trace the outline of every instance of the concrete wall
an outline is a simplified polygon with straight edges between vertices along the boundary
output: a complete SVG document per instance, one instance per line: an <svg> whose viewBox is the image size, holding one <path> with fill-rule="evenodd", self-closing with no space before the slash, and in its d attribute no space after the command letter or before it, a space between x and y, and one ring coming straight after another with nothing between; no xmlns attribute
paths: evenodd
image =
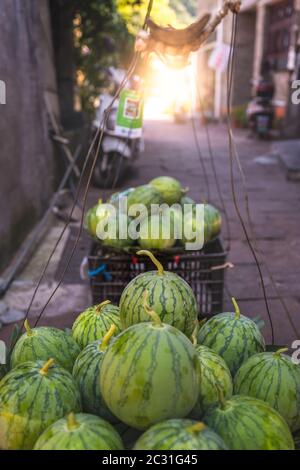
<svg viewBox="0 0 300 470"><path fill-rule="evenodd" d="M48 94L52 102L57 104L55 78L55 72L51 61L52 49L48 5L47 0L0 0L0 79L6 82L6 105L0 105L0 269L5 266L30 229L41 216L48 204L54 187L55 166L52 145L48 136L48 123L44 103L44 93Z"/></svg>

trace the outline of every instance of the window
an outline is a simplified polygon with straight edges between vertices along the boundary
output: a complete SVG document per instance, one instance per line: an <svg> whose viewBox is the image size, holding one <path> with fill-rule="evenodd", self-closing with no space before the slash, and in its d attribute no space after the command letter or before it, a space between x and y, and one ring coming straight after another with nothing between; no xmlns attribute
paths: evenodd
<svg viewBox="0 0 300 470"><path fill-rule="evenodd" d="M278 70L285 70L286 68L289 48L290 47L291 33L294 15L294 0L285 0L270 7L269 8L269 13L267 21L267 58L272 66L273 69Z"/></svg>

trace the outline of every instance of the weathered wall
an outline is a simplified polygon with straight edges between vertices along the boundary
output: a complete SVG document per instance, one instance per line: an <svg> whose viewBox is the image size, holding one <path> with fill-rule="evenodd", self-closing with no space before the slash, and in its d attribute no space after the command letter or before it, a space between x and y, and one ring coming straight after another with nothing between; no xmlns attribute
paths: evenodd
<svg viewBox="0 0 300 470"><path fill-rule="evenodd" d="M6 82L6 105L0 105L0 269L4 267L29 230L42 214L53 192L55 167L51 143L48 136L47 118L44 103L44 92L55 99L55 75L51 59L51 39L48 6L47 0L0 0L0 79Z"/></svg>

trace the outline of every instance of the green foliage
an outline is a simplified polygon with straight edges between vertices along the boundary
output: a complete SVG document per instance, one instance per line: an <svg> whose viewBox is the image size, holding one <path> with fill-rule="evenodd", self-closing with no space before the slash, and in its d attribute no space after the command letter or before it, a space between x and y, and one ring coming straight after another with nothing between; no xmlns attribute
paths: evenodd
<svg viewBox="0 0 300 470"><path fill-rule="evenodd" d="M114 66L126 68L132 56L135 36L142 26L146 15L149 0L74 0L74 36L76 57L77 83L83 110L92 112L95 98L101 93L101 89L105 83L105 67ZM197 9L197 0L154 0L151 16L154 20L163 25L171 24L178 27L186 25L192 21Z"/></svg>
<svg viewBox="0 0 300 470"><path fill-rule="evenodd" d="M76 0L74 7L74 36L76 56L77 80L82 105L84 110L91 110L95 99L100 93L105 81L105 67L111 66L126 67L129 60L133 45L133 39L128 32L124 20L117 11L115 0L95 0L91 1L81 0Z"/></svg>

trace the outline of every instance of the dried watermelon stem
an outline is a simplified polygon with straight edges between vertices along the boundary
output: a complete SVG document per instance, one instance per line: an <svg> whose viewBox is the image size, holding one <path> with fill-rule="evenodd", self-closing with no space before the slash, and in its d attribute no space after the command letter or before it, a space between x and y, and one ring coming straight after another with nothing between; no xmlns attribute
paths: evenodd
<svg viewBox="0 0 300 470"><path fill-rule="evenodd" d="M240 309L237 302L235 298L233 296L232 300L233 306L234 304L235 313L235 317L236 319L240 319L241 314Z"/></svg>
<svg viewBox="0 0 300 470"><path fill-rule="evenodd" d="M148 315L152 318L153 322L154 325L158 326L162 326L162 322L159 316L155 311L151 309L148 303L149 292L146 290L143 294L143 306Z"/></svg>
<svg viewBox="0 0 300 470"><path fill-rule="evenodd" d="M67 421L67 426L68 430L72 431L73 430L77 429L81 425L77 422L75 414L72 412L70 413L69 413L66 419Z"/></svg>
<svg viewBox="0 0 300 470"><path fill-rule="evenodd" d="M164 269L162 265L158 260L150 251L146 250L141 250L137 252L137 255L144 255L149 257L153 263L157 268L158 272L158 275L163 275L164 273Z"/></svg>
<svg viewBox="0 0 300 470"><path fill-rule="evenodd" d="M199 324L198 320L196 320L195 325L195 327L192 333L191 337L191 341L194 346L197 346L198 342L197 338L198 336L199 328Z"/></svg>
<svg viewBox="0 0 300 470"><path fill-rule="evenodd" d="M280 358L282 354L287 352L290 350L287 348L282 348L280 349L275 352L274 353L274 357Z"/></svg>
<svg viewBox="0 0 300 470"><path fill-rule="evenodd" d="M221 409L224 409L226 404L226 402L223 391L219 385L217 383L216 386L218 397L219 404Z"/></svg>
<svg viewBox="0 0 300 470"><path fill-rule="evenodd" d="M115 324L112 324L110 328L103 338L99 348L100 351L102 351L106 349L109 343L111 338L114 334L117 328Z"/></svg>
<svg viewBox="0 0 300 470"><path fill-rule="evenodd" d="M33 336L33 332L31 328L27 319L24 322L24 327L26 331L27 335L28 336Z"/></svg>
<svg viewBox="0 0 300 470"><path fill-rule="evenodd" d="M99 314L100 314L103 308L107 305L111 303L111 301L109 300L105 300L107 301L104 301L97 306L96 308L96 312Z"/></svg>
<svg viewBox="0 0 300 470"><path fill-rule="evenodd" d="M202 422L198 422L191 426L186 429L187 432L194 433L200 432L206 429L208 427Z"/></svg>
<svg viewBox="0 0 300 470"><path fill-rule="evenodd" d="M47 375L49 370L53 365L55 362L56 361L52 358L48 360L39 371L41 375Z"/></svg>

